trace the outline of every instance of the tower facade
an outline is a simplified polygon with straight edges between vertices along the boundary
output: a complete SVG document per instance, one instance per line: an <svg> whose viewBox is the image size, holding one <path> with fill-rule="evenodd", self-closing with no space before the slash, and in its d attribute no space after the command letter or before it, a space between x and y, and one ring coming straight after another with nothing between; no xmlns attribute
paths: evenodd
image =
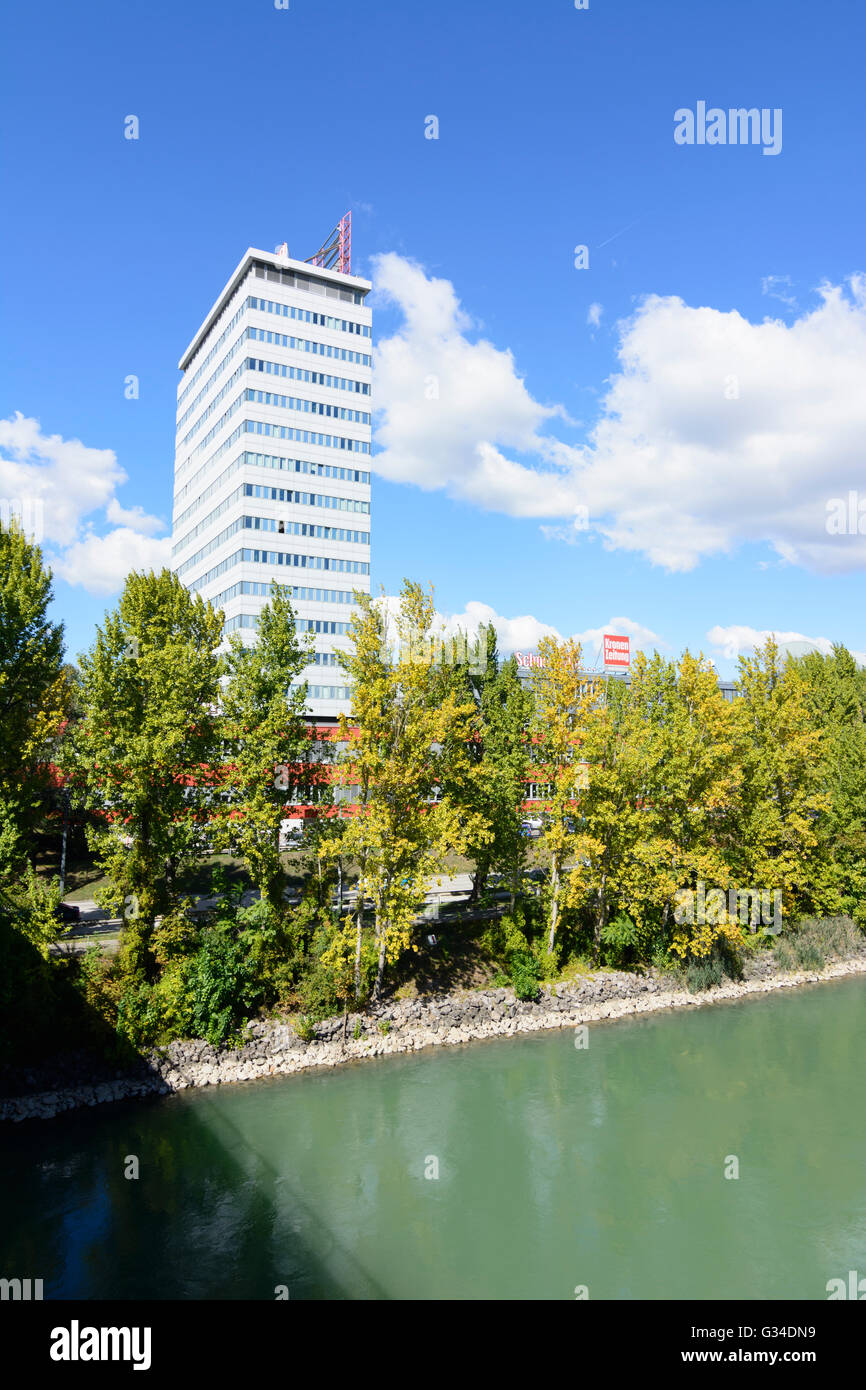
<svg viewBox="0 0 866 1390"><path fill-rule="evenodd" d="M352 592L370 590L371 313L365 302L372 284L349 274L291 258L284 246L274 253L248 249L180 360L174 486L172 566L185 586L225 611L225 634L240 630L244 641L254 641L257 622L274 580L289 587L300 633L314 633L314 659L299 679L308 681L311 713L325 721L349 709L350 693L337 660L353 610Z"/></svg>

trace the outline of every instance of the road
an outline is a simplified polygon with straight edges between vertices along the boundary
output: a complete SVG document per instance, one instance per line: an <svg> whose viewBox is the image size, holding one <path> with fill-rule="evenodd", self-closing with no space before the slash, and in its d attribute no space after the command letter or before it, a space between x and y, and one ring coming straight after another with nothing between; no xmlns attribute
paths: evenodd
<svg viewBox="0 0 866 1390"><path fill-rule="evenodd" d="M110 952L117 951L122 919L110 916L92 900L81 900L76 904L80 911L80 921L72 925L66 935L51 947L52 953L58 955L72 955L82 953L91 941L96 940ZM472 878L467 872L444 877L427 893L425 907L418 920L434 922L439 918L440 909L463 902L467 899L472 887ZM200 896L195 901L194 911L202 912L215 908L220 900L215 896ZM356 891L348 888L343 895L343 904L345 911L355 905ZM257 899L258 894L255 890L249 890L243 894L242 904L247 906ZM335 893L332 897L332 906L337 907L337 898ZM293 897L290 902L297 903L300 899Z"/></svg>

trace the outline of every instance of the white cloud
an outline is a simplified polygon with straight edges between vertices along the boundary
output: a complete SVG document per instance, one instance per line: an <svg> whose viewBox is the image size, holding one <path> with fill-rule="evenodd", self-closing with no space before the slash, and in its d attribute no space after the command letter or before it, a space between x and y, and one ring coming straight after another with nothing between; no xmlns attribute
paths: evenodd
<svg viewBox="0 0 866 1390"><path fill-rule="evenodd" d="M113 451L90 448L78 440L65 440L59 435L43 436L37 420L16 413L12 419L0 420L0 495L12 498L27 496L39 499L43 502L45 537L60 546L75 540L82 517L107 506L115 491L126 479Z"/></svg>
<svg viewBox="0 0 866 1390"><path fill-rule="evenodd" d="M580 476L593 515L606 517L600 528L611 546L642 552L671 570L689 570L706 554L732 552L741 542L769 542L783 559L823 571L842 570L866 565L866 539L827 535L827 500L845 492L862 474L862 441L866 428L866 395L861 388L866 365L866 278L854 278L849 293L825 286L819 308L788 326L772 320L754 326L738 314L685 306L680 299L649 298L624 328L619 354L623 370L612 382Z"/></svg>
<svg viewBox="0 0 866 1390"><path fill-rule="evenodd" d="M425 489L447 488L452 495L513 516L558 516L572 512L572 490L559 468L531 469L504 454L503 450L544 456L548 445L538 432L552 417L567 418L563 407L535 402L517 372L512 355L483 339L472 343L466 335L472 324L449 281L428 278L421 268L391 252L375 258L376 295L400 306L405 322L395 335L381 342L375 352L375 402L378 412L377 439L383 450L372 460L376 472L394 482L411 482Z"/></svg>
<svg viewBox="0 0 866 1390"><path fill-rule="evenodd" d="M707 636L720 655L729 660L734 660L739 654L748 654L765 644L771 636L781 651L797 656L803 655L808 650L817 651L825 655L832 654L833 642L828 638L821 636L813 638L794 631L758 630L746 625L734 625L724 626L716 625L708 631ZM851 651L859 664L866 664L866 652Z"/></svg>
<svg viewBox="0 0 866 1390"><path fill-rule="evenodd" d="M582 535L589 530L589 516L585 507L579 506L575 516L569 525L548 525L542 524L539 529L547 540L558 540L570 545L577 545Z"/></svg>
<svg viewBox="0 0 866 1390"><path fill-rule="evenodd" d="M137 505L129 509L123 508L116 499L112 498L109 502L106 511L107 520L116 526L129 528L134 531L146 535L152 535L166 528L165 523L159 518L144 512L143 508Z"/></svg>
<svg viewBox="0 0 866 1390"><path fill-rule="evenodd" d="M797 302L792 292L792 282L789 276L770 275L762 278L762 293L775 298L792 309L797 307Z"/></svg>
<svg viewBox="0 0 866 1390"><path fill-rule="evenodd" d="M38 420L17 413L10 419L0 420L0 499L38 503L42 534L37 536L56 575L99 596L119 592L127 573L133 569L159 569L170 563L170 540L153 538L166 524L137 506L123 508L114 493L128 479L112 450L90 448L77 439L67 440L58 435L43 435ZM103 522L113 528L100 536L94 529L101 513Z"/></svg>
<svg viewBox="0 0 866 1390"><path fill-rule="evenodd" d="M58 576L73 585L81 585L91 594L108 596L120 591L128 574L132 571L158 571L171 566L171 538L154 539L125 527L118 527L102 537L91 533L62 552L53 562L53 569Z"/></svg>
<svg viewBox="0 0 866 1390"><path fill-rule="evenodd" d="M620 327L619 361L586 444L578 448L545 431L568 416L562 407L533 399L510 353L467 336L471 324L449 281L428 278L420 268L393 254L378 258L375 274L378 292L401 308L405 324L381 344L376 355L377 439L383 447L372 467L392 480L441 489L484 508L520 517L573 519L585 509L607 548L637 552L671 571L689 571L705 556L733 553L743 542L764 545L783 561L825 573L866 568L866 536L828 534L828 503L846 495L863 478L863 443L866 433L866 276L853 276L846 287L824 285L816 308L788 324L773 319L754 324L736 312L689 306L677 297L648 296ZM574 526L547 527L548 539L574 539Z"/></svg>
<svg viewBox="0 0 866 1390"><path fill-rule="evenodd" d="M599 327L603 311L603 306L597 302L590 305L587 316L587 324L593 327Z"/></svg>
<svg viewBox="0 0 866 1390"><path fill-rule="evenodd" d="M510 618L497 613L493 607L480 601L474 600L468 602L462 612L447 614L437 610L434 619L434 628L441 629L445 635L451 636L460 631L473 638L480 627L493 623L497 632L497 643L501 655L507 656L517 651L534 652L541 638L547 635L561 641L563 636L557 628L530 615L522 615ZM601 647L603 633L630 636L632 651L643 649L650 651L668 645L652 630L628 617L611 617L606 624L571 634L582 643L584 657L592 662ZM391 620L399 609L399 597L386 595L383 601Z"/></svg>
<svg viewBox="0 0 866 1390"><path fill-rule="evenodd" d="M501 655L509 655L516 651L534 651L541 637L548 636L560 639L560 635L556 628L539 620L530 614L507 618L497 613L491 606L479 601L469 601L462 613L437 615L449 635L461 630L473 637L480 626L493 623L497 632L497 642Z"/></svg>
<svg viewBox="0 0 866 1390"><path fill-rule="evenodd" d="M639 649L651 652L657 649L667 648L668 644L652 630L628 617L611 617L608 622L600 627L587 629L574 635L582 644L585 654L593 655L602 648L602 638L605 633L629 637L632 653Z"/></svg>

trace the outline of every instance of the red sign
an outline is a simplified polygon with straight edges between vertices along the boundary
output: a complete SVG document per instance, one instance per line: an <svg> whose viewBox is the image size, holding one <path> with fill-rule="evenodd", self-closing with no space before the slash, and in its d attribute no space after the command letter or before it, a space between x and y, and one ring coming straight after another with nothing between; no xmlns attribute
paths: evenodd
<svg viewBox="0 0 866 1390"><path fill-rule="evenodd" d="M630 640L628 636L623 636L605 633L603 637L604 667L611 666L628 668L630 664Z"/></svg>

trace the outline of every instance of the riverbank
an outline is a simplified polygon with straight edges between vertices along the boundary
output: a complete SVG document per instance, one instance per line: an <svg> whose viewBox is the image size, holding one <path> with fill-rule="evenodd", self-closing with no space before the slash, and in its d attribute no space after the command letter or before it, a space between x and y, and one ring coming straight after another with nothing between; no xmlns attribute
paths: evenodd
<svg viewBox="0 0 866 1390"><path fill-rule="evenodd" d="M513 989L466 990L436 997L387 1001L363 1014L348 1016L345 1033L342 1015L318 1024L315 1038L304 1042L286 1022L266 1021L249 1024L243 1047L217 1049L200 1040L179 1041L145 1055L137 1067L122 1074L85 1078L70 1085L68 1065L49 1081L44 1068L30 1075L36 1088L0 1101L0 1120L47 1119L74 1108L152 1094L168 1094L192 1087L237 1083L382 1056L542 1030L560 1029L668 1009L701 1007L866 972L866 943L863 948L816 970L781 971L769 951L750 959L745 979L727 982L696 994L669 987L663 976L606 971L542 989L536 1001L517 1001Z"/></svg>

